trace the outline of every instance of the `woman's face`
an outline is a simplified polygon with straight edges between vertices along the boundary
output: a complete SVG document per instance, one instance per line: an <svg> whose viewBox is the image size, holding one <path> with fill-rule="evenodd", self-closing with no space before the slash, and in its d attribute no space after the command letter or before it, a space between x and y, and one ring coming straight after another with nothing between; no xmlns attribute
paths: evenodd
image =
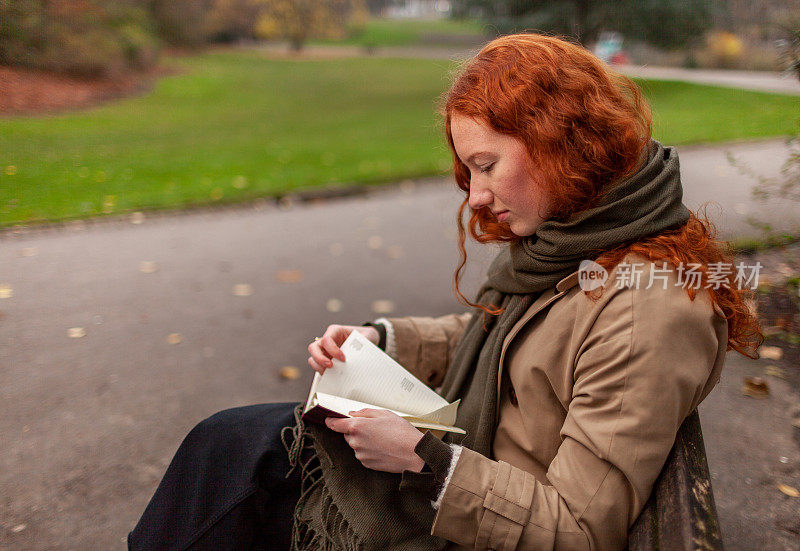
<svg viewBox="0 0 800 551"><path fill-rule="evenodd" d="M507 224L513 233L519 236L532 235L547 216L550 206L538 182L534 180L526 169L530 161L525 145L517 138L497 132L484 123L455 112L450 119L451 134L456 153L461 161L470 170L469 204L472 209L488 208L500 222Z"/></svg>

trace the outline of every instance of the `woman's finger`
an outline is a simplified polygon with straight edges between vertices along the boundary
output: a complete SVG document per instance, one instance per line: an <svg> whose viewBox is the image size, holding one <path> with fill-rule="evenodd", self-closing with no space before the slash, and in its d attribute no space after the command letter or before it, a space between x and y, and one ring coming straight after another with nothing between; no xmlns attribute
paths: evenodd
<svg viewBox="0 0 800 551"><path fill-rule="evenodd" d="M345 361L345 356L332 336L327 334L327 332L317 343L330 358L336 358L341 361Z"/></svg>
<svg viewBox="0 0 800 551"><path fill-rule="evenodd" d="M311 357L309 359L314 361L318 365L324 369L332 366L332 362L320 345L321 341L317 341L310 344L308 348Z"/></svg>
<svg viewBox="0 0 800 551"><path fill-rule="evenodd" d="M310 367L321 375L325 373L324 372L326 368L317 363L312 357L308 357L308 363Z"/></svg>
<svg viewBox="0 0 800 551"><path fill-rule="evenodd" d="M329 417L325 419L326 425L332 430L339 433L346 434L349 432L350 420L346 418L339 418Z"/></svg>

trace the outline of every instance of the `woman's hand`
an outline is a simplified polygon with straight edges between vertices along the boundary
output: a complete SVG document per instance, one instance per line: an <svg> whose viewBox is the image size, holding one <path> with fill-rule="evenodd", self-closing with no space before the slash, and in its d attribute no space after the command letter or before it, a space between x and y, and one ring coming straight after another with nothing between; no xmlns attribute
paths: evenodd
<svg viewBox="0 0 800 551"><path fill-rule="evenodd" d="M308 363L318 373L323 374L325 369L332 367L332 357L345 362L345 357L340 347L354 329L363 334L367 339L377 345L379 342L380 336L375 328L370 326L360 326L330 325L319 340L312 342L308 347L309 354Z"/></svg>
<svg viewBox="0 0 800 551"><path fill-rule="evenodd" d="M354 451L357 459L366 467L374 470L397 473L407 470L420 472L426 463L413 451L423 434L406 420L390 411L373 409L363 409L358 411L350 412L351 418L326 418L326 425L333 430L343 434L346 441Z"/></svg>

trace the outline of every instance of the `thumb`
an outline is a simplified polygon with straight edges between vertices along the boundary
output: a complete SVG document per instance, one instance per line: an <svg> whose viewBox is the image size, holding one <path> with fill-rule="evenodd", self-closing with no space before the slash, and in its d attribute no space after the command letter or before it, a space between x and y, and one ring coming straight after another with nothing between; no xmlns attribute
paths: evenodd
<svg viewBox="0 0 800 551"><path fill-rule="evenodd" d="M350 417L358 417L371 418L382 417L387 414L391 414L388 410L380 409L365 408L363 409L349 412Z"/></svg>

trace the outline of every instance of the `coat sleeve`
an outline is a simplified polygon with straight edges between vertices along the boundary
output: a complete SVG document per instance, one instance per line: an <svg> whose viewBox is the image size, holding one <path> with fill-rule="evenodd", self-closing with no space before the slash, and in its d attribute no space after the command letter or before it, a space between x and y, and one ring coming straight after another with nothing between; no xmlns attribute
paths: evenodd
<svg viewBox="0 0 800 551"><path fill-rule="evenodd" d="M476 549L513 550L625 550L628 532L643 507L674 442L680 424L715 384L713 368L719 359L720 339L727 341L727 329L721 329L705 291L691 301L684 288L654 292L631 288L613 291L575 354L572 396L560 434L562 442L546 473L549 485L539 482L533 475L504 462L492 460L469 449L463 450L444 493L432 530L433 534Z"/></svg>
<svg viewBox="0 0 800 551"><path fill-rule="evenodd" d="M450 314L439 317L413 317L387 318L392 324L397 352L397 361L419 379L432 387L438 387L443 380L451 361L453 352L472 314L467 312L462 314Z"/></svg>

